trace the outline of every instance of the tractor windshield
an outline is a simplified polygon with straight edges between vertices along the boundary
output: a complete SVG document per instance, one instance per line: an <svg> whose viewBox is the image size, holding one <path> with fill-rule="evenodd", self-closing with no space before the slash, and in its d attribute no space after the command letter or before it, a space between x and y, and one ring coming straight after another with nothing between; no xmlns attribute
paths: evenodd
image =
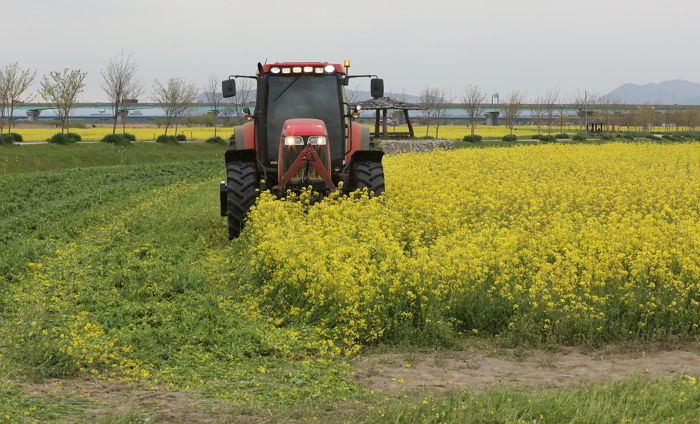
<svg viewBox="0 0 700 424"><path fill-rule="evenodd" d="M337 77L333 75L314 76L310 75L282 76L269 75L267 99L268 99L266 128L268 155L271 159L276 156L281 134L282 126L285 120L295 118L310 118L324 120L329 136L329 143L334 157L342 152L333 152L333 151L342 139L342 126L341 103Z"/></svg>

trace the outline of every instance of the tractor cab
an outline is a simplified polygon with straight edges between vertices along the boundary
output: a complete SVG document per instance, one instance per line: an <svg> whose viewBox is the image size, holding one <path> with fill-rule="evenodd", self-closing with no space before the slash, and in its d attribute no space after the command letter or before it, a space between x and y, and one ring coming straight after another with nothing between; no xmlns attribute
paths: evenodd
<svg viewBox="0 0 700 424"><path fill-rule="evenodd" d="M366 188L375 196L384 192L383 169L381 165L382 153L375 150L369 136L369 127L364 127L353 121L359 114L359 110L346 102L345 88L351 78L370 77L372 97L383 97L383 81L375 75L348 75L350 62L346 61L343 65L324 62L290 62L259 65L255 76L234 75L222 83L223 97L231 97L236 95L235 78L253 78L257 84L255 112L247 117L252 121L234 128L234 137L225 156L227 167L227 180L221 183L221 214L229 217L229 235L231 239L240 233L245 215L255 199L256 188L269 189L281 196L289 190L298 191L308 186L322 196L337 189L341 184L345 192ZM237 175L231 175L232 170L239 170L244 164L246 169L245 188ZM371 176L357 170L371 163L374 170ZM248 185L254 179L256 183L252 189ZM382 177L378 177L377 163Z"/></svg>

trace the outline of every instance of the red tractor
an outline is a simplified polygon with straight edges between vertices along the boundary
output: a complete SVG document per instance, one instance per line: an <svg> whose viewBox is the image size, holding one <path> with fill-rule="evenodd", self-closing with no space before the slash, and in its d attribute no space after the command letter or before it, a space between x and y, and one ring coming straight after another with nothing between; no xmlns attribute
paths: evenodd
<svg viewBox="0 0 700 424"><path fill-rule="evenodd" d="M384 177L382 163L382 152L375 150L370 137L369 127L359 125L354 119L359 116L359 107L354 108L347 102L345 90L350 78L365 77L371 78L371 96L383 97L383 81L375 75L348 75L349 60L344 65L321 62L290 62L259 65L256 76L233 75L222 83L223 98L236 95L235 78L251 78L257 81L256 107L252 116L248 108L243 109L250 122L234 128L234 136L225 155L227 179L220 184L221 215L228 217L229 240L239 236L247 213L255 201L260 189L268 189L281 197L289 191L298 192L309 186L321 197L339 188L341 182L344 193L366 188L372 196L384 193Z"/></svg>

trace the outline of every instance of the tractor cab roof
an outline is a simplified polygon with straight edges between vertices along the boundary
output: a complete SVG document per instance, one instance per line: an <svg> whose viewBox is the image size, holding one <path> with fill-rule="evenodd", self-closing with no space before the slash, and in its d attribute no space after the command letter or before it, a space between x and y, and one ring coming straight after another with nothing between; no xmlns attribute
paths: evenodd
<svg viewBox="0 0 700 424"><path fill-rule="evenodd" d="M297 68L301 68L301 72L293 72L296 73L326 73L335 72L344 74L346 69L340 64L334 64L326 62L278 62L271 64L266 64L262 65L261 73L278 73L285 68L292 69ZM333 70L330 70L326 67L333 67ZM312 68L310 72L304 69ZM322 72L316 71L322 69Z"/></svg>

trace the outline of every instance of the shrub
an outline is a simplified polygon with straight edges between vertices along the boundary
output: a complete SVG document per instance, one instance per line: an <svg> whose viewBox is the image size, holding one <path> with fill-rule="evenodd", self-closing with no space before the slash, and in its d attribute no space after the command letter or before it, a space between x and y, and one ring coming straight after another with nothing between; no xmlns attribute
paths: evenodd
<svg viewBox="0 0 700 424"><path fill-rule="evenodd" d="M556 140L556 138L554 136L548 135L541 135L539 138L540 141L549 143L557 141Z"/></svg>
<svg viewBox="0 0 700 424"><path fill-rule="evenodd" d="M670 141L682 141L682 136L679 136L670 134L666 134L662 136L662 139Z"/></svg>
<svg viewBox="0 0 700 424"><path fill-rule="evenodd" d="M531 138L537 140L541 140L542 137L544 137L540 134L536 134L536 135L531 136Z"/></svg>
<svg viewBox="0 0 700 424"><path fill-rule="evenodd" d="M69 132L65 134L75 142L81 141L82 139L80 135L76 133Z"/></svg>
<svg viewBox="0 0 700 424"><path fill-rule="evenodd" d="M81 140L81 138L78 134L74 133L58 133L46 140L50 143L57 144L69 144L74 143Z"/></svg>
<svg viewBox="0 0 700 424"><path fill-rule="evenodd" d="M177 141L186 141L187 139L186 135L181 133L182 134L176 134L175 137Z"/></svg>
<svg viewBox="0 0 700 424"><path fill-rule="evenodd" d="M178 141L176 137L171 135L166 135L164 134L157 137L156 142L161 143L178 144Z"/></svg>
<svg viewBox="0 0 700 424"><path fill-rule="evenodd" d="M135 141L136 141L136 136L132 134L128 133L124 133L120 135L127 140L132 142Z"/></svg>
<svg viewBox="0 0 700 424"><path fill-rule="evenodd" d="M23 138L20 134L16 133L10 133L9 135L12 137L14 142L23 142Z"/></svg>
<svg viewBox="0 0 700 424"><path fill-rule="evenodd" d="M463 137L463 141L468 142L478 142L482 141L482 136L478 135L467 135Z"/></svg>
<svg viewBox="0 0 700 424"><path fill-rule="evenodd" d="M130 144L130 140L128 138L121 134L109 134L102 138L101 142L109 143L117 145L125 145Z"/></svg>
<svg viewBox="0 0 700 424"><path fill-rule="evenodd" d="M599 138L603 140L604 140L608 141L613 140L614 137L612 135L608 134L601 134Z"/></svg>
<svg viewBox="0 0 700 424"><path fill-rule="evenodd" d="M435 138L431 136L420 136L422 137L418 137L418 139L425 140L432 140Z"/></svg>
<svg viewBox="0 0 700 424"><path fill-rule="evenodd" d="M560 139L568 139L570 138L568 134L564 133L560 133L560 134L555 135L555 138L559 140Z"/></svg>
<svg viewBox="0 0 700 424"><path fill-rule="evenodd" d="M14 139L11 134L0 134L0 145L9 145L14 143Z"/></svg>
<svg viewBox="0 0 700 424"><path fill-rule="evenodd" d="M572 138L572 140L577 141L585 141L587 140L587 136L584 134L575 134Z"/></svg>
<svg viewBox="0 0 700 424"><path fill-rule="evenodd" d="M216 144L222 144L222 145L227 143L222 137L216 136L217 137L212 137L206 140L207 143Z"/></svg>
<svg viewBox="0 0 700 424"><path fill-rule="evenodd" d="M502 137L502 141L506 141L511 142L517 141L517 136L513 134L509 134Z"/></svg>
<svg viewBox="0 0 700 424"><path fill-rule="evenodd" d="M622 134L621 137L626 139L633 140L635 139L635 137L634 135L629 133L624 133L626 134Z"/></svg>

